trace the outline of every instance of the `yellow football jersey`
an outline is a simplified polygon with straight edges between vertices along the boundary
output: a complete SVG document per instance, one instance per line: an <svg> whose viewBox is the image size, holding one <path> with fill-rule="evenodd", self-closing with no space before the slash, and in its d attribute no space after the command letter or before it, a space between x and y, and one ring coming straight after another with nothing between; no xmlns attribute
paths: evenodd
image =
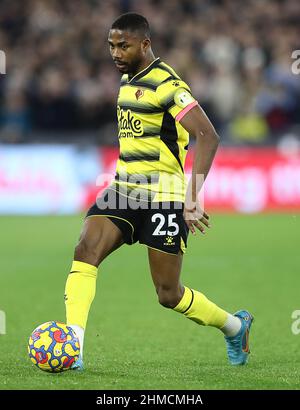
<svg viewBox="0 0 300 410"><path fill-rule="evenodd" d="M130 192L142 192L140 198L156 202L171 201L177 201L184 202L186 187L184 173L184 166L189 140L188 132L180 125L179 120L190 108L197 104L196 100L192 97L189 86L184 82L180 78L172 68L157 58L146 68L130 79L127 74L122 76L117 106L120 153L117 164L114 185L119 192L128 196Z"/></svg>

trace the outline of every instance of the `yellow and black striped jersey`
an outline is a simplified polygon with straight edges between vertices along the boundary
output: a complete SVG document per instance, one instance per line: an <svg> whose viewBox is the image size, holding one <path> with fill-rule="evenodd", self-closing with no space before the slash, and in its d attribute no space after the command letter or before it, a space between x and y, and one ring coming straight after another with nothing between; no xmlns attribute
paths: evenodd
<svg viewBox="0 0 300 410"><path fill-rule="evenodd" d="M130 79L127 74L122 75L117 107L120 153L116 168L115 187L120 193L135 190L146 192L147 198L155 202L170 201L177 201L184 202L186 188L184 173L184 166L189 140L188 132L180 125L179 121L185 113L197 103L191 94L189 86L184 82L180 78L172 68L157 58L146 68Z"/></svg>

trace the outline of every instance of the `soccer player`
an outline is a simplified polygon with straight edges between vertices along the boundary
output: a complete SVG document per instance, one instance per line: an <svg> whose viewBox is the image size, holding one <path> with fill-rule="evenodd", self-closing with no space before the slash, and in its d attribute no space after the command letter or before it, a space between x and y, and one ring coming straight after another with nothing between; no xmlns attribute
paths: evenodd
<svg viewBox="0 0 300 410"><path fill-rule="evenodd" d="M113 24L109 32L108 41L111 55L116 67L122 75L117 105L120 152L114 181L87 213L79 242L75 250L74 260L65 286L65 297L67 324L72 327L79 338L81 349L80 359L73 365L74 369L83 370L83 341L89 310L95 295L98 266L109 254L125 243L132 244L138 241L148 247L148 255L151 274L160 304L185 316L200 325L212 326L220 330L225 336L229 362L233 365L241 365L247 362L249 351L248 337L253 318L246 309L230 314L212 302L202 293L181 284L180 275L183 255L186 249L188 232L195 234L197 230L204 233L209 224L209 216L199 208L197 198L202 185L199 175L206 179L218 146L219 139L211 123L193 96L189 87L170 66L154 56L151 46L149 24L143 16L133 13L122 14ZM187 192L183 170L190 134L196 138L195 153L191 180Z"/></svg>

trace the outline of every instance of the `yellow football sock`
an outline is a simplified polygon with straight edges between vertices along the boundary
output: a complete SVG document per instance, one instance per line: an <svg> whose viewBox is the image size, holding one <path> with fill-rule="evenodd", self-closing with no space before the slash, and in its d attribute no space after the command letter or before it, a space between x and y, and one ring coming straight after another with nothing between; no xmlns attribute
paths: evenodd
<svg viewBox="0 0 300 410"><path fill-rule="evenodd" d="M97 267L80 261L73 261L70 273L68 276L65 289L65 301L67 321L67 325L77 325L85 329L90 307L94 298L96 290Z"/></svg>
<svg viewBox="0 0 300 410"><path fill-rule="evenodd" d="M228 313L220 308L215 304L210 301L201 293L195 290L185 287L184 295L178 305L174 309L174 310L183 314L188 318L192 320L201 325L207 325L215 327L219 329L223 327L228 317Z"/></svg>

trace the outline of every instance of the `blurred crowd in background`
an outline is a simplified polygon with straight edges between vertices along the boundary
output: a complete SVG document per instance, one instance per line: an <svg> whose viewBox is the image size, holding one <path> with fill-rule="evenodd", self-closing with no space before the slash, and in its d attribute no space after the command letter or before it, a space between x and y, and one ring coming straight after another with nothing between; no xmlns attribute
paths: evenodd
<svg viewBox="0 0 300 410"><path fill-rule="evenodd" d="M112 22L121 14L128 11L134 11L142 14L149 20L154 54L173 67L182 78L191 86L193 93L217 129L224 144L267 144L275 142L285 136L300 136L300 76L292 73L292 51L300 48L300 0L68 0L0 0L0 49L6 52L6 75L0 75L0 142L14 143L32 141L77 141L77 139L106 144L117 144L116 121L116 104L120 75L111 60L107 43L107 35Z"/></svg>

